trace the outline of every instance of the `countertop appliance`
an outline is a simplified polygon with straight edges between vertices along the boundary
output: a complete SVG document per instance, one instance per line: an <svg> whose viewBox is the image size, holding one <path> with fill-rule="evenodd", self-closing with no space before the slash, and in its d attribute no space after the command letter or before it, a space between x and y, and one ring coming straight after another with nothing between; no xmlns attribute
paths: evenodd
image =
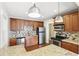
<svg viewBox="0 0 79 59"><path fill-rule="evenodd" d="M45 43L45 28L43 27L39 27L38 29L37 27L37 31L38 39L38 44L42 44Z"/></svg>

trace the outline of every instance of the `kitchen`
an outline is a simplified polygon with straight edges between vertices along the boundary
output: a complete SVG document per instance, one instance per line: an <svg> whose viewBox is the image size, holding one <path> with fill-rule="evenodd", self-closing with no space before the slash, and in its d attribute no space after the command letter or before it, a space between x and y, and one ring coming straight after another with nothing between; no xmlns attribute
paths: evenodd
<svg viewBox="0 0 79 59"><path fill-rule="evenodd" d="M34 51L39 50L36 48L40 48L44 47L42 48L48 47L45 49L45 52L44 49L43 50L44 51L39 55L43 55L41 54L44 53L44 54L45 56L45 53L44 52L48 53L46 54L48 55L56 55L51 52L52 51L54 52L56 48L56 50L58 55L64 55L68 54L68 51L70 55L75 54L73 53L79 54L79 25L78 21L79 23L78 17L79 19L78 15L79 17L78 13L79 15L78 9L75 3L76 2L69 2L71 3L64 2L60 2L60 7L57 2L51 3L53 2L47 3L35 3L34 5L31 3L17 3L19 2L14 3L10 2L12 3L7 2L9 3L4 3L1 5L7 8L1 8L4 10L6 9L6 14L5 16L5 13L2 13L2 19L6 19L7 18L9 22L8 25L6 25L6 22L3 27L2 26L0 27L4 28L2 29L3 31L5 35L2 34L4 41L5 39L4 37L7 35L8 39L6 39L6 42L5 44L3 40L3 44L5 48L5 46L9 47L13 47L11 48L16 47L18 50L17 46L20 46L24 48L25 46L26 52L27 52L31 50ZM27 14L26 10L29 10L32 5L35 7L38 6L40 10L44 16L38 17L38 19L32 18L30 18L26 16ZM3 30L4 29L5 29L5 25L8 26L7 29L10 29L6 32L8 32L8 34L4 32L5 30ZM9 14L9 18L7 17L5 17L8 13ZM40 51L36 52L37 54L38 56ZM58 51L60 50L64 51L63 52ZM16 51L15 49L15 55L16 53L17 55ZM49 7L47 10L47 6ZM27 8L25 6L26 4ZM59 49L59 50L57 49L58 47ZM46 18L41 18L44 17ZM55 49L52 48L54 47ZM12 50L14 51L13 48ZM53 5L53 9L52 7ZM57 11L58 9L58 13ZM3 22L5 22L4 20ZM25 51L24 49L23 51ZM65 54L64 52L65 50ZM60 54L58 53L60 52ZM28 5L30 6L27 6ZM55 9L57 10L54 10ZM60 9L62 10L59 10ZM69 11L66 11L67 10ZM20 53L20 50L19 51ZM50 53L49 51L50 50Z"/></svg>

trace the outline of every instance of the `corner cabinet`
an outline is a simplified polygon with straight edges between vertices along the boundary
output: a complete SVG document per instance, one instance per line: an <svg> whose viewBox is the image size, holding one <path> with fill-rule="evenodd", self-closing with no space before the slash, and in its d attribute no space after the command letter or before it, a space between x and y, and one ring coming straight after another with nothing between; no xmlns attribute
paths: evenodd
<svg viewBox="0 0 79 59"><path fill-rule="evenodd" d="M64 15L63 19L64 19L65 31L70 32L75 32L79 31L79 25L78 21L79 23L79 19L78 15L79 17L78 12L75 12L75 13Z"/></svg>

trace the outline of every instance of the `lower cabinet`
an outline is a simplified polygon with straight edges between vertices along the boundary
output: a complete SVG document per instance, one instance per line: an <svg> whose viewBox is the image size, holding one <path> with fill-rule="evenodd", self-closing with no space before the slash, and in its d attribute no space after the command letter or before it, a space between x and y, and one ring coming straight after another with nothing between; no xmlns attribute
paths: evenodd
<svg viewBox="0 0 79 59"><path fill-rule="evenodd" d="M38 36L37 35L35 36L26 36L25 43L25 47L27 47L38 44Z"/></svg>
<svg viewBox="0 0 79 59"><path fill-rule="evenodd" d="M61 47L71 51L75 53L79 54L79 45L78 45L71 43L62 41L61 46Z"/></svg>
<svg viewBox="0 0 79 59"><path fill-rule="evenodd" d="M16 45L16 38L13 38L9 40L9 46L13 46Z"/></svg>

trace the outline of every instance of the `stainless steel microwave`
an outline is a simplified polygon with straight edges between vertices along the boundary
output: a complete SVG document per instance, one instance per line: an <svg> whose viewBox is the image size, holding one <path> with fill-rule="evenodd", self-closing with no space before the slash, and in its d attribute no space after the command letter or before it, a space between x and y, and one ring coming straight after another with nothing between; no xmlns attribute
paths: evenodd
<svg viewBox="0 0 79 59"><path fill-rule="evenodd" d="M57 31L64 31L64 24L55 24L54 26L54 30Z"/></svg>

